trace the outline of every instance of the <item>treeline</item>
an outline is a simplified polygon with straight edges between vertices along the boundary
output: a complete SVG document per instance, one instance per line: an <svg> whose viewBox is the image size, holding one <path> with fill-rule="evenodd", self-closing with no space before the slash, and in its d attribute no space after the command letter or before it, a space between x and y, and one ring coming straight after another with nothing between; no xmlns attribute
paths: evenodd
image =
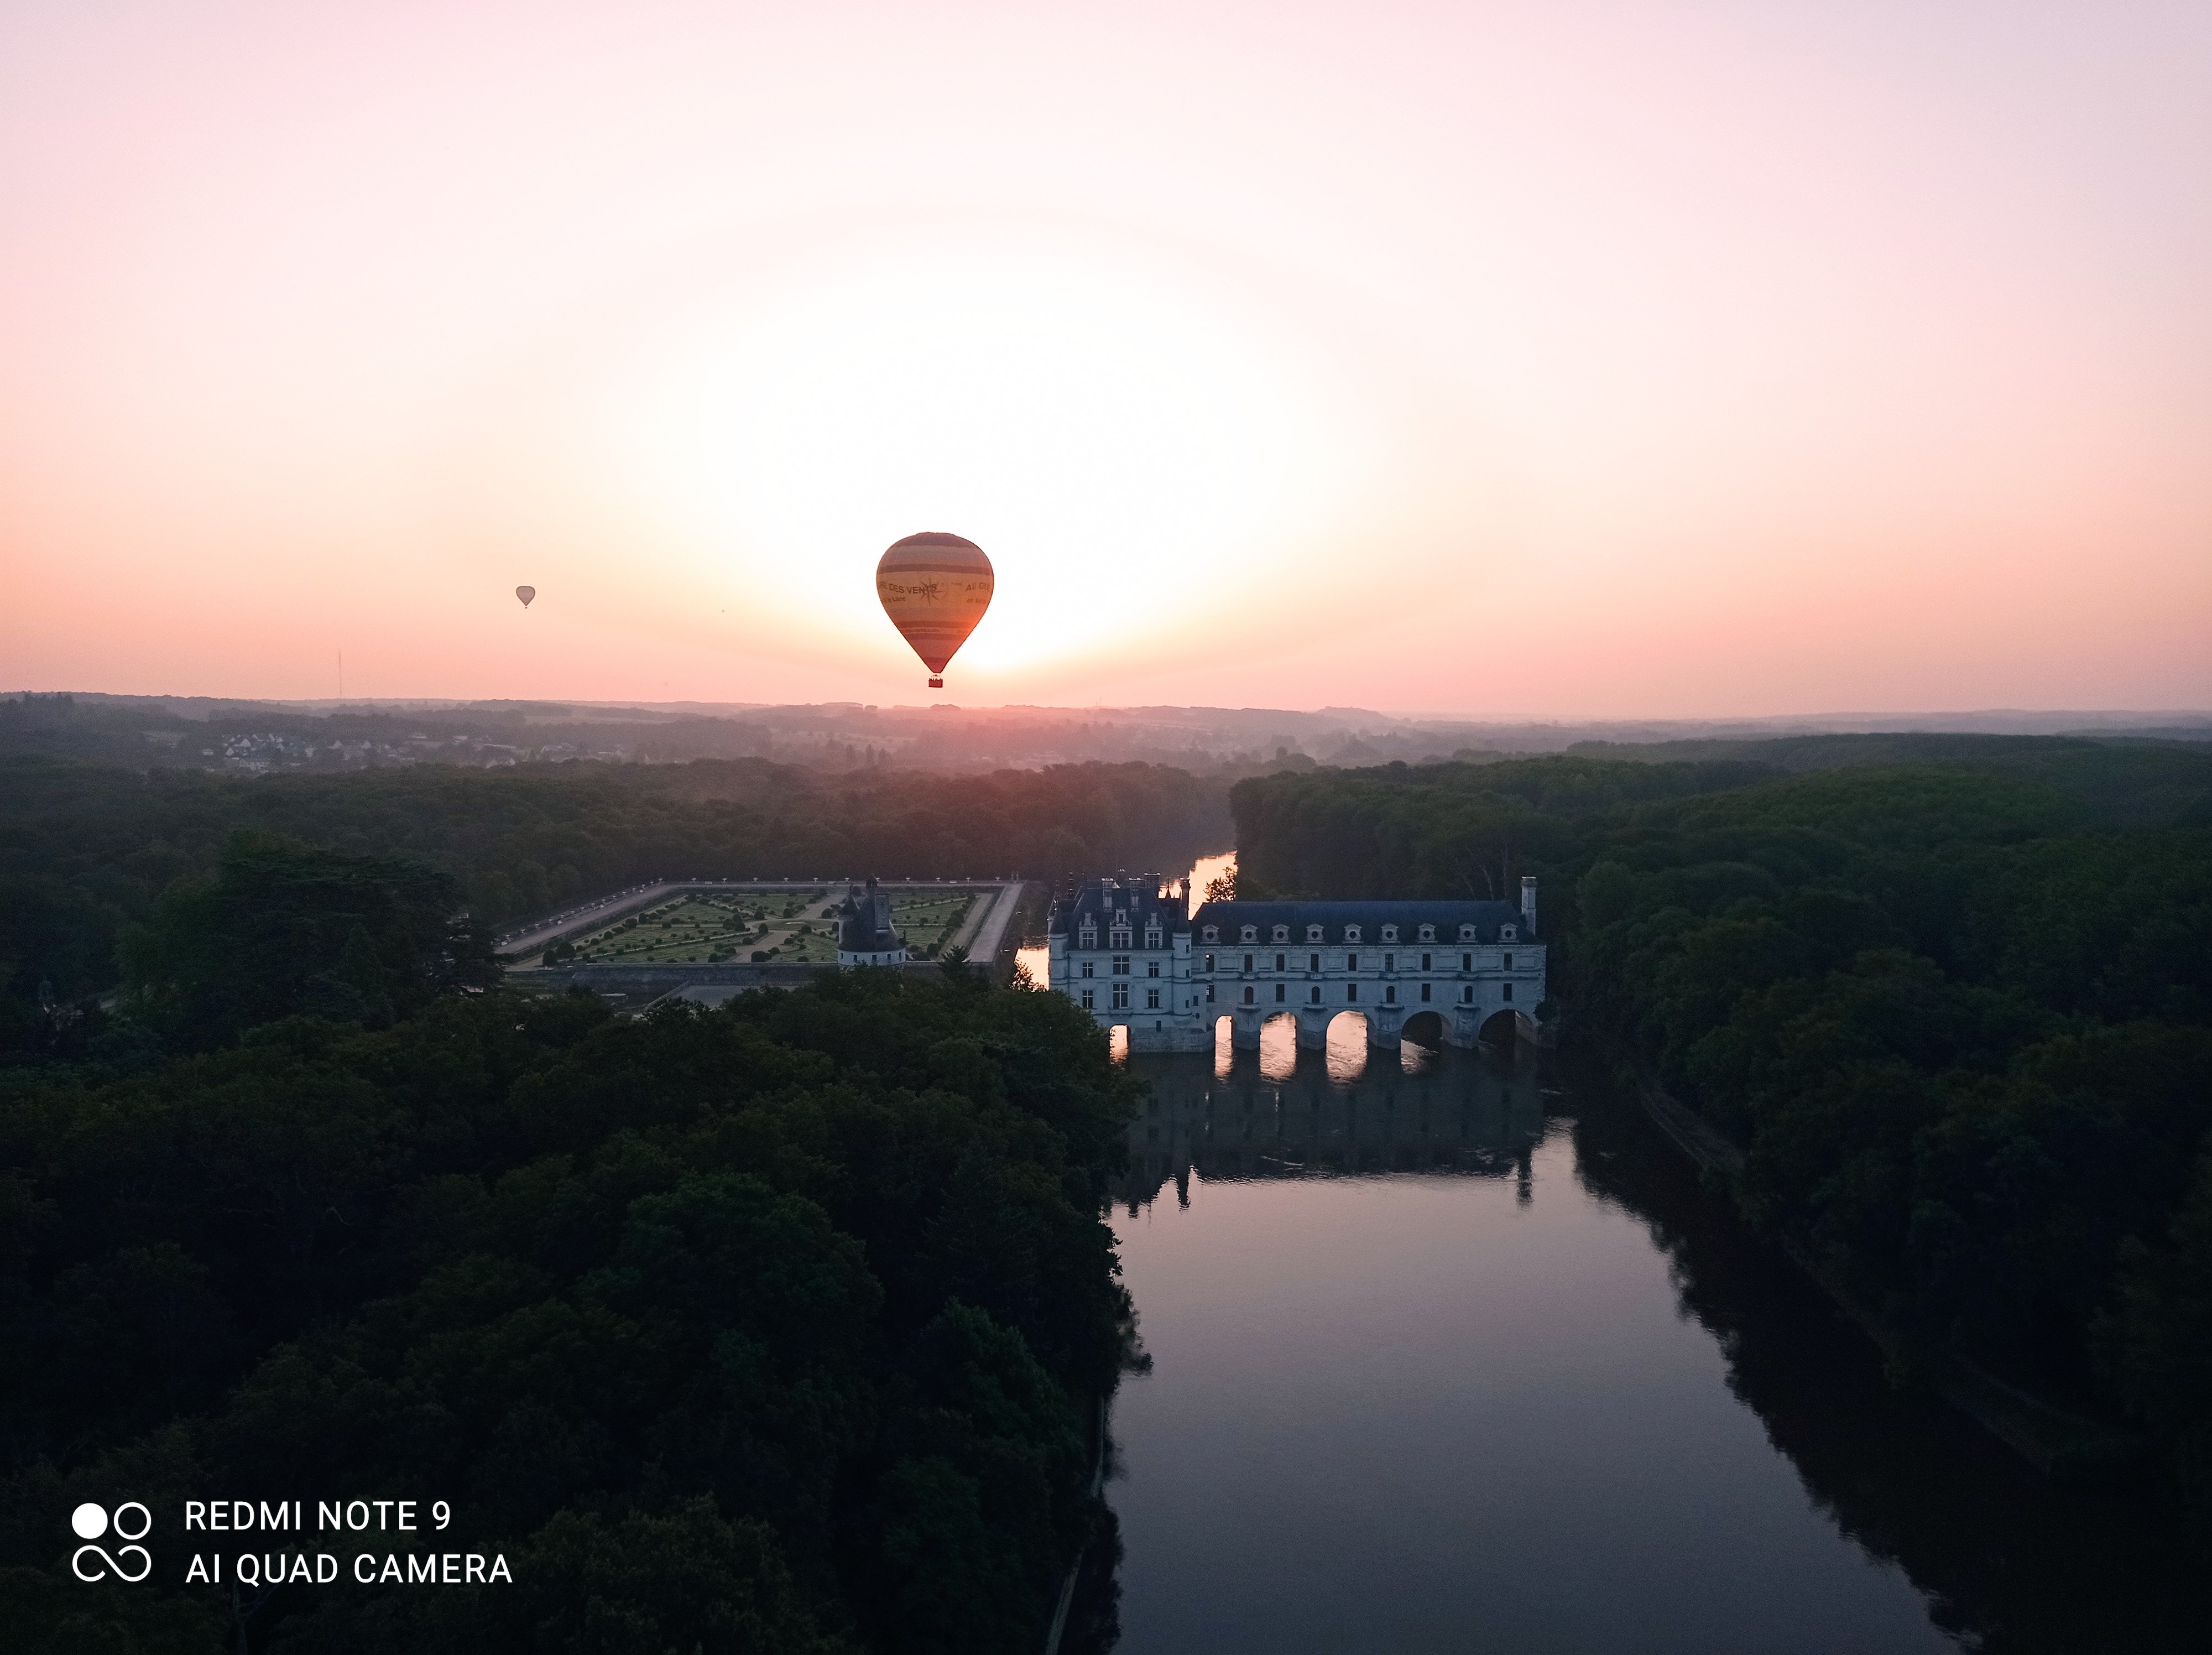
<svg viewBox="0 0 2212 1655"><path fill-rule="evenodd" d="M511 755L515 745L659 762L769 756L774 745L770 732L754 721L706 716L573 717L573 709L544 703L493 703L442 709L343 708L319 712L250 702L199 702L198 715L181 715L156 697L134 702L81 699L65 693L0 698L0 758L35 755L221 771L226 743L236 737L275 735L295 744L286 764L333 772L365 764L483 763L482 747L489 743Z"/></svg>
<svg viewBox="0 0 2212 1655"><path fill-rule="evenodd" d="M246 835L227 844L212 881L164 898L117 1011L139 1038L128 1060L21 1062L0 1071L0 1622L12 1651L249 1651L1020 1652L1040 1648L1066 1567L1088 1543L1112 1547L1109 1515L1091 1492L1096 1410L1132 1353L1132 1322L1100 1213L1132 1104L1090 1020L1044 993L994 990L965 974L848 973L802 989L617 1023L589 995L526 1001L471 979L484 961L449 882L422 865ZM318 1500L416 1500L416 1532L183 1534L184 1501L218 1498ZM148 1583L94 1590L70 1577L71 1510L137 1500L160 1515ZM356 1581L356 1551L496 1555L512 1582L430 1590ZM240 1582L239 1553L341 1555L334 1582ZM222 1586L186 1582L189 1557L228 1553Z"/></svg>
<svg viewBox="0 0 2212 1655"><path fill-rule="evenodd" d="M148 770L34 758L0 761L0 1052L50 1046L76 1007L120 980L118 949L174 882L211 875L220 845L237 828L276 832L356 855L406 855L457 880L471 917L495 928L645 878L662 875L745 877L1059 875L1073 869L1176 867L1228 842L1227 781L1149 764L1086 764L968 776L867 771L837 777L754 759L647 766L535 766L488 772L438 768L239 779L170 768Z"/></svg>
<svg viewBox="0 0 2212 1655"><path fill-rule="evenodd" d="M1490 895L1487 880L1536 873L1565 1036L1619 1050L1744 1147L1735 1197L1753 1222L1807 1252L1911 1353L1950 1346L2052 1397L2127 1418L2151 1433L2179 1477L2212 1500L2212 758L2176 749L1988 738L1951 763L1867 764L1796 776L1708 764L1644 764L1583 758L1246 782L1235 791L1242 890Z"/></svg>

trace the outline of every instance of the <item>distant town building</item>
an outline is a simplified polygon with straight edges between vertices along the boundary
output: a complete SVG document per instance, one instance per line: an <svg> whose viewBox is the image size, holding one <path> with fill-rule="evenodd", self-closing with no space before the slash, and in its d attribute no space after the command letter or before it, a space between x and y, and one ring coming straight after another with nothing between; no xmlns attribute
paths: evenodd
<svg viewBox="0 0 2212 1655"><path fill-rule="evenodd" d="M1132 1051L1212 1051L1218 1019L1228 1016L1236 1048L1257 1049L1263 1022L1276 1014L1293 1017L1301 1049L1325 1050L1329 1021L1347 1011L1364 1018L1370 1045L1395 1050L1403 1036L1465 1047L1537 1032L1534 1012L1546 996L1546 946L1537 938L1535 879L1522 880L1520 906L1501 901L1206 902L1192 915L1182 895L1164 895L1159 875L1093 879L1056 902L1048 921L1049 988L1073 999L1103 1028L1126 1026Z"/></svg>
<svg viewBox="0 0 2212 1655"><path fill-rule="evenodd" d="M840 916L838 964L842 967L904 964L908 957L905 941L893 928L890 896L878 888L878 879L870 876L865 886L853 885L838 910Z"/></svg>

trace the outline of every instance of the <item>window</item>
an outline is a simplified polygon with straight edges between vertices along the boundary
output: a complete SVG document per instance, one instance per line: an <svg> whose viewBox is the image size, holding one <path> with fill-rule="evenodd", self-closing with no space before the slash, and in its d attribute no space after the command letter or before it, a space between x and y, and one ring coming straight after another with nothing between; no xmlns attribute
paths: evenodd
<svg viewBox="0 0 2212 1655"><path fill-rule="evenodd" d="M1382 927L1381 940L1387 942L1395 942L1398 939L1398 928L1393 924Z"/></svg>
<svg viewBox="0 0 2212 1655"><path fill-rule="evenodd" d="M1436 928L1433 924L1423 924L1419 928L1418 940L1424 942L1434 941Z"/></svg>
<svg viewBox="0 0 2212 1655"><path fill-rule="evenodd" d="M1080 976L1085 978L1091 978L1095 973L1095 963L1088 958L1080 963Z"/></svg>
<svg viewBox="0 0 2212 1655"><path fill-rule="evenodd" d="M1471 985L1463 989L1462 995L1462 1002L1472 1002L1474 996L1474 992Z"/></svg>
<svg viewBox="0 0 2212 1655"><path fill-rule="evenodd" d="M1306 928L1306 940L1310 942L1318 942L1323 940L1323 928L1318 924L1309 924Z"/></svg>
<svg viewBox="0 0 2212 1655"><path fill-rule="evenodd" d="M1396 989L1395 985L1391 985L1386 988L1386 1002L1395 1003L1396 1000Z"/></svg>
<svg viewBox="0 0 2212 1655"><path fill-rule="evenodd" d="M1097 946L1097 932L1094 926L1086 925L1080 931L1079 934L1080 946L1085 949L1095 949Z"/></svg>
<svg viewBox="0 0 2212 1655"><path fill-rule="evenodd" d="M1503 984L1501 998L1504 1001L1510 1002L1513 1001L1513 984L1510 982Z"/></svg>
<svg viewBox="0 0 2212 1655"><path fill-rule="evenodd" d="M1111 964L1111 974L1115 977L1126 977L1130 975L1131 961L1129 956L1121 955L1113 957Z"/></svg>
<svg viewBox="0 0 2212 1655"><path fill-rule="evenodd" d="M1125 983L1117 983L1112 985L1112 1006L1114 1009L1127 1009L1129 1004L1129 986Z"/></svg>
<svg viewBox="0 0 2212 1655"><path fill-rule="evenodd" d="M1501 969L1510 970L1513 969L1513 956L1510 952L1503 955Z"/></svg>
<svg viewBox="0 0 2212 1655"><path fill-rule="evenodd" d="M1248 985L1243 989L1243 1002L1247 1004L1254 1003L1255 997L1255 991L1253 986Z"/></svg>
<svg viewBox="0 0 2212 1655"><path fill-rule="evenodd" d="M1145 946L1148 949L1157 950L1163 946L1163 934L1159 928L1148 928L1145 934Z"/></svg>
<svg viewBox="0 0 2212 1655"><path fill-rule="evenodd" d="M1209 983L1206 989L1206 1001L1210 1004L1214 1002L1215 997L1215 989L1214 985Z"/></svg>
<svg viewBox="0 0 2212 1655"><path fill-rule="evenodd" d="M1420 986L1420 998L1423 1002L1429 1002L1431 999L1431 985L1425 981Z"/></svg>
<svg viewBox="0 0 2212 1655"><path fill-rule="evenodd" d="M1345 928L1345 940L1348 942L1357 942L1362 940L1361 928L1356 924L1349 924Z"/></svg>
<svg viewBox="0 0 2212 1655"><path fill-rule="evenodd" d="M1274 958L1274 970L1278 972L1283 972L1286 968L1286 956L1279 952Z"/></svg>
<svg viewBox="0 0 2212 1655"><path fill-rule="evenodd" d="M1146 1009L1160 1010L1161 1003L1160 990L1157 989L1147 989Z"/></svg>
<svg viewBox="0 0 2212 1655"><path fill-rule="evenodd" d="M1257 927L1253 925L1247 925L1241 928L1240 940L1249 943L1257 940Z"/></svg>
<svg viewBox="0 0 2212 1655"><path fill-rule="evenodd" d="M1158 978L1161 975L1159 960L1155 959L1147 961L1147 977Z"/></svg>
<svg viewBox="0 0 2212 1655"><path fill-rule="evenodd" d="M1210 974L1215 968L1215 958L1211 952L1204 956L1204 970Z"/></svg>
<svg viewBox="0 0 2212 1655"><path fill-rule="evenodd" d="M1462 968L1462 971L1468 971L1473 970L1472 958L1472 953L1463 953Z"/></svg>
<svg viewBox="0 0 2212 1655"><path fill-rule="evenodd" d="M1463 942L1469 942L1476 940L1475 927L1472 924L1462 924L1459 927L1458 938Z"/></svg>
<svg viewBox="0 0 2212 1655"><path fill-rule="evenodd" d="M1272 940L1278 942L1288 941L1289 936L1289 926L1278 924L1273 928Z"/></svg>
<svg viewBox="0 0 2212 1655"><path fill-rule="evenodd" d="M1421 970L1426 971L1432 969L1432 955L1424 952L1421 957Z"/></svg>
<svg viewBox="0 0 2212 1655"><path fill-rule="evenodd" d="M1127 928L1117 927L1109 933L1109 947L1116 949L1127 949L1132 947L1132 934Z"/></svg>
<svg viewBox="0 0 2212 1655"><path fill-rule="evenodd" d="M1095 1009L1095 989L1085 988L1080 992L1080 1001L1084 1009L1089 1010Z"/></svg>
<svg viewBox="0 0 2212 1655"><path fill-rule="evenodd" d="M1382 968L1386 972L1395 970L1395 953L1386 953L1383 958L1383 964Z"/></svg>
<svg viewBox="0 0 2212 1655"><path fill-rule="evenodd" d="M1310 989L1310 1003L1319 1005L1322 1001L1322 989L1316 984Z"/></svg>
<svg viewBox="0 0 2212 1655"><path fill-rule="evenodd" d="M1284 1001L1286 998L1286 987L1283 983L1278 982L1275 985L1274 1000L1279 1003Z"/></svg>
<svg viewBox="0 0 2212 1655"><path fill-rule="evenodd" d="M1347 1003L1357 1002L1358 990L1358 986L1357 983L1347 983Z"/></svg>
<svg viewBox="0 0 2212 1655"><path fill-rule="evenodd" d="M1346 970L1349 971L1356 971L1358 968L1358 954L1348 952L1346 957Z"/></svg>
<svg viewBox="0 0 2212 1655"><path fill-rule="evenodd" d="M1209 925L1203 928L1202 940L1208 944L1218 941L1218 929L1217 926Z"/></svg>
<svg viewBox="0 0 2212 1655"><path fill-rule="evenodd" d="M1510 925L1501 927L1500 934L1501 940L1510 942L1516 940L1516 928Z"/></svg>

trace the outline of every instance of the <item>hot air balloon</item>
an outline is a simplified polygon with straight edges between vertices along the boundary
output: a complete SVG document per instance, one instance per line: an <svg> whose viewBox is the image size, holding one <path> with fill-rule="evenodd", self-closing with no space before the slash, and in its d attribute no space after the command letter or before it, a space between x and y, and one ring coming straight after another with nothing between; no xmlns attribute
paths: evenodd
<svg viewBox="0 0 2212 1655"><path fill-rule="evenodd" d="M879 599L889 618L930 670L929 688L943 688L942 672L987 611L994 589L994 575L989 559L977 545L955 534L933 532L913 534L891 545L879 561L876 578Z"/></svg>
<svg viewBox="0 0 2212 1655"><path fill-rule="evenodd" d="M526 610L536 595L536 589L532 586L524 585L515 587L515 594Z"/></svg>

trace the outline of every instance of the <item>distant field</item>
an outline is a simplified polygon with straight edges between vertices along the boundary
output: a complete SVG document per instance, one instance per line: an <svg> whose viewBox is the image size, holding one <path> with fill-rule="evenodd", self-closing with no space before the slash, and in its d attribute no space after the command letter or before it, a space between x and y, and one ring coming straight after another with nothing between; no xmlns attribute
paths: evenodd
<svg viewBox="0 0 2212 1655"><path fill-rule="evenodd" d="M797 885L768 890L686 892L570 940L575 953L557 963L654 964L750 962L757 952L782 964L835 964L837 952L837 905L845 897L842 886ZM909 891L891 889L894 922L915 956L951 941L981 893L967 887Z"/></svg>

